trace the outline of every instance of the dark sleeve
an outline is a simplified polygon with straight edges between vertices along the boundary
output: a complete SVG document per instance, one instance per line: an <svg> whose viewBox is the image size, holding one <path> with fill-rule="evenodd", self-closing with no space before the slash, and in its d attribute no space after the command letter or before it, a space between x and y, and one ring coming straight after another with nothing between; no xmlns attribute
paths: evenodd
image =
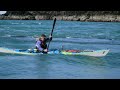
<svg viewBox="0 0 120 90"><path fill-rule="evenodd" d="M47 42L52 41L52 36L51 38L47 38L46 41Z"/></svg>

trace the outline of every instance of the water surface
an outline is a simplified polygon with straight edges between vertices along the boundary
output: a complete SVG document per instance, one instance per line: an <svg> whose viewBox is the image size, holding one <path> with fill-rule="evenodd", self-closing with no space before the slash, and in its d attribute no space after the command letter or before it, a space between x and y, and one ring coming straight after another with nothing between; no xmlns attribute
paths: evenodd
<svg viewBox="0 0 120 90"><path fill-rule="evenodd" d="M107 56L100 58L81 56L76 56L54 55L44 55L36 56L14 55L10 55L0 54L0 79L92 79L119 79L120 77L120 23L118 22L88 22L68 21L57 21L56 24L53 36L53 40L50 45L50 49L61 49L61 45L62 46L66 49L85 49L89 50L94 49L94 50L101 49L110 49L110 53ZM52 20L0 20L0 46L9 48L18 49L23 49L34 48L36 40L35 37L40 35L43 34L49 35L51 31L53 22Z"/></svg>

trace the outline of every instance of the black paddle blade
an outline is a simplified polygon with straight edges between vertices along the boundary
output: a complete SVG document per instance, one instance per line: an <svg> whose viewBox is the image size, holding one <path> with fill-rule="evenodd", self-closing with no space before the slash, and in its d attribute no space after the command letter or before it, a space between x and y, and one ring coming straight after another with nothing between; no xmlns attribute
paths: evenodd
<svg viewBox="0 0 120 90"><path fill-rule="evenodd" d="M54 28L56 21L56 17L54 20L53 27L51 32L51 36L52 36Z"/></svg>

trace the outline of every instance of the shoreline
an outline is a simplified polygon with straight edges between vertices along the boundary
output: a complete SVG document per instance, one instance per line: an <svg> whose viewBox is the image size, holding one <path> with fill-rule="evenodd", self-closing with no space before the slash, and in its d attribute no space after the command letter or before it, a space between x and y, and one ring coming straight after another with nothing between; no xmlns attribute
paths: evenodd
<svg viewBox="0 0 120 90"><path fill-rule="evenodd" d="M53 20L55 18L58 20L73 21L78 21L87 22L85 21L90 22L120 22L120 15L90 15L92 16L84 15L77 16L73 15L69 16L66 15L62 16L64 15L60 16L62 15L55 16L45 15L34 15L36 16L28 15L23 15L25 16L19 15L10 15L6 16L2 15L1 17L0 15L0 20Z"/></svg>

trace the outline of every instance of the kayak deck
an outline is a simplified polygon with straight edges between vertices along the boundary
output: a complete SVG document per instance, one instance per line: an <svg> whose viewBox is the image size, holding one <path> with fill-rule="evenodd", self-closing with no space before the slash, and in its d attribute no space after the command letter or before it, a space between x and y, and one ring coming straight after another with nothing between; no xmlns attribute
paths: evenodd
<svg viewBox="0 0 120 90"><path fill-rule="evenodd" d="M51 50L46 54L55 54L70 55L81 55L88 56L101 57L106 56L108 54L109 50L62 50L62 51L55 49L56 50ZM31 53L30 49L25 50L17 49L10 49L2 47L0 47L0 53L13 54L28 55L40 55L45 53L39 52L39 53L32 51Z"/></svg>
<svg viewBox="0 0 120 90"><path fill-rule="evenodd" d="M88 56L101 57L106 56L108 54L109 50L82 50L84 51L76 52L70 52L62 51L61 53L65 55L81 55Z"/></svg>

